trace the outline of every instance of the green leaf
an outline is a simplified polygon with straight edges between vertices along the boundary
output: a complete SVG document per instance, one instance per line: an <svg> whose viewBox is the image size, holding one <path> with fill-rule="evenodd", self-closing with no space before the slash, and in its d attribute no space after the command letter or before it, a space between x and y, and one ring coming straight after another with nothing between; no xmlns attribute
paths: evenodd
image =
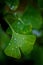
<svg viewBox="0 0 43 65"><path fill-rule="evenodd" d="M14 16L12 12L12 14L8 13L4 16L5 20L6 18L7 20L10 24L14 23L15 19L16 21L16 17L15 14Z"/></svg>
<svg viewBox="0 0 43 65"><path fill-rule="evenodd" d="M18 19L18 20L15 21L12 25L12 27L15 31L16 32L20 34L31 34L32 28L32 26L30 25L26 25L23 23L22 22L22 21Z"/></svg>
<svg viewBox="0 0 43 65"><path fill-rule="evenodd" d="M0 50L0 62L4 60L5 60L5 56L2 50Z"/></svg>
<svg viewBox="0 0 43 65"><path fill-rule="evenodd" d="M0 27L0 61L5 60L4 50L7 46L10 40L10 39L6 33L2 30L1 25Z"/></svg>
<svg viewBox="0 0 43 65"><path fill-rule="evenodd" d="M35 65L43 65L43 47L36 45L34 45L34 48L32 54L32 60L36 61L35 62ZM38 43L37 42L37 44L38 44Z"/></svg>
<svg viewBox="0 0 43 65"><path fill-rule="evenodd" d="M17 45L14 41L13 35L9 43L10 44L6 47L5 51L5 54L14 58L20 58L21 54L20 56L20 52L19 49Z"/></svg>
<svg viewBox="0 0 43 65"><path fill-rule="evenodd" d="M18 31L17 32L22 33L22 31L24 31L24 29L22 31L20 30L20 27L22 29L21 27L23 26L24 28L27 28L25 29L26 32L26 29L28 29L29 31L27 31L28 33L27 34L32 31L32 29L36 29L36 30L39 30L41 26L42 23L42 18L40 14L39 10L36 9L31 6L28 5L28 7L26 9L23 13L19 13L19 12L13 13L6 16L5 18L7 19L8 22L11 22L12 26L16 26L16 29L18 29ZM19 23L20 22L20 24L18 26L17 23ZM16 24L14 25L14 23ZM17 14L15 15L15 14ZM13 23L13 22L15 22ZM23 25L23 24L25 24ZM16 23L15 23L16 22ZM12 23L13 23L13 24ZM14 27L15 28L15 27ZM21 31L21 32L20 31Z"/></svg>
<svg viewBox="0 0 43 65"><path fill-rule="evenodd" d="M29 24L31 24L32 28L35 29L40 29L42 22L42 18L40 14L39 10L37 10L34 8L30 6L30 8L29 6L27 10L26 10L21 18L21 19L24 23L28 25Z"/></svg>
<svg viewBox="0 0 43 65"><path fill-rule="evenodd" d="M1 27L0 28L0 45L1 49L3 49L4 50L8 44L10 39L8 35L3 31Z"/></svg>
<svg viewBox="0 0 43 65"><path fill-rule="evenodd" d="M35 8L30 7L20 16L17 14L18 15L16 20L14 20L14 23L11 24L9 23L10 19L9 19L9 22L7 18L6 21L9 24L9 26L11 28L11 30L10 29L8 31L10 35L12 33L12 38L11 38L11 41L9 42L10 45L7 46L5 50L5 53L7 55L15 58L20 58L21 56L20 48L24 55L27 56L31 53L32 50L33 50L33 46L35 42L36 36L35 35L33 35L31 33L32 32L32 29L35 29L37 30L40 29L42 23L42 19L40 14L40 12L38 12L38 10L35 9ZM13 31L11 32L11 31ZM13 21L13 20L12 20ZM13 49L13 50L12 50Z"/></svg>
<svg viewBox="0 0 43 65"><path fill-rule="evenodd" d="M40 8L43 8L43 0L38 0L38 4Z"/></svg>
<svg viewBox="0 0 43 65"><path fill-rule="evenodd" d="M17 9L19 4L19 0L6 0L5 3L9 6L11 10L16 10Z"/></svg>
<svg viewBox="0 0 43 65"><path fill-rule="evenodd" d="M20 49L22 50L23 54L27 56L32 50L33 49L33 46L35 41L35 38L37 38L34 35L22 35L22 34L19 34L15 32L12 35L11 41L9 42L9 45L6 47L5 52L6 55L10 56L15 58L20 58L21 57L21 54L20 54ZM20 49L19 48L20 48Z"/></svg>
<svg viewBox="0 0 43 65"><path fill-rule="evenodd" d="M16 32L22 34L31 34L32 29L32 25L30 24L26 25L26 24L22 22L23 21L19 19L21 18L14 18L14 16L7 15L9 16L5 17L5 18L10 24L15 31ZM11 29L9 27L6 32L11 35L12 33Z"/></svg>

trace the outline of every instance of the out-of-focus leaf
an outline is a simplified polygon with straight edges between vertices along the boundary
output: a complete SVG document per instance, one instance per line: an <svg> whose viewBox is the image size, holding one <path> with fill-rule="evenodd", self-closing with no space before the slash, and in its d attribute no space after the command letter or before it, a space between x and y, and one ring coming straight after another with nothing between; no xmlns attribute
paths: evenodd
<svg viewBox="0 0 43 65"><path fill-rule="evenodd" d="M43 65L43 47L36 45L35 44L32 54L32 60L34 60L35 64L36 65Z"/></svg>
<svg viewBox="0 0 43 65"><path fill-rule="evenodd" d="M6 0L5 3L9 6L11 10L16 10L19 4L19 0Z"/></svg>
<svg viewBox="0 0 43 65"><path fill-rule="evenodd" d="M7 46L10 40L10 39L6 33L2 30L1 25L0 27L0 61L5 60L4 50Z"/></svg>
<svg viewBox="0 0 43 65"><path fill-rule="evenodd" d="M39 11L34 8L30 6L30 8L29 6L27 10L26 10L21 18L21 19L24 23L28 25L29 24L31 24L33 29L39 29L41 26L42 22L42 18Z"/></svg>
<svg viewBox="0 0 43 65"><path fill-rule="evenodd" d="M0 28L0 45L1 49L3 49L4 51L4 49L8 44L10 40L10 39L7 34L3 31L1 27Z"/></svg>
<svg viewBox="0 0 43 65"><path fill-rule="evenodd" d="M16 21L16 16L13 15L13 12L12 14L8 13L4 16L5 20L6 18L7 20L10 24L14 23L15 19Z"/></svg>
<svg viewBox="0 0 43 65"><path fill-rule="evenodd" d="M4 60L5 60L5 55L4 55L2 50L0 50L0 62Z"/></svg>
<svg viewBox="0 0 43 65"><path fill-rule="evenodd" d="M40 8L43 8L43 0L38 0L38 4Z"/></svg>

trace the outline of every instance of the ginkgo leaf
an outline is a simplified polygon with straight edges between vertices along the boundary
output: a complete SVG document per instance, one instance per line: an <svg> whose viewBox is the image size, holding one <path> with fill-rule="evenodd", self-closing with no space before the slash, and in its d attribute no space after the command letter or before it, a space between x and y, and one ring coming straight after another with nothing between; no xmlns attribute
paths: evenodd
<svg viewBox="0 0 43 65"><path fill-rule="evenodd" d="M42 18L39 11L34 8L30 6L27 9L24 13L21 14L21 13L18 14L18 12L16 12L16 15L14 15L15 13L14 14L12 13L12 14L10 14L5 17L7 19L8 22L11 22L12 24L11 24L15 30L15 31L20 33L24 33L22 31L24 31L24 32L27 31L26 34L30 33L32 31L32 29L36 29L37 30L37 29L40 29L42 23ZM15 22L13 23L13 22ZM13 15L12 14L13 14ZM20 15L19 14L20 14Z"/></svg>
<svg viewBox="0 0 43 65"><path fill-rule="evenodd" d="M39 11L34 8L30 7L28 7L27 11L25 11L22 17L21 18L21 19L24 23L28 25L29 24L31 24L32 28L35 29L39 29L41 26L42 22L42 18Z"/></svg>
<svg viewBox="0 0 43 65"><path fill-rule="evenodd" d="M32 29L32 25L30 24L26 25L21 19L20 21L20 18L13 16L15 15L10 16L12 15L7 15L5 18L11 25L16 32L22 34L31 34ZM11 33L11 29L9 28L8 27L7 32L9 31L9 33Z"/></svg>
<svg viewBox="0 0 43 65"><path fill-rule="evenodd" d="M20 58L21 57L20 50L21 49L25 56L26 54L26 56L32 51L33 47L33 46L35 42L35 38L37 38L33 35L25 35L19 34L15 32L12 34L12 36L11 40L9 44L6 48L4 52L5 52L6 55L16 58ZM20 48L20 49L19 50L19 48Z"/></svg>
<svg viewBox="0 0 43 65"><path fill-rule="evenodd" d="M30 5L29 4L23 13L19 12L21 13L18 12L12 13L14 15L9 15L6 17L9 22L12 21L12 22L16 20L17 20L16 17L17 19L18 17L18 22L23 22L21 23L28 25L26 26L30 25L30 27L32 27L34 29L40 29L42 22L42 18L39 10L37 9L36 9ZM12 17L11 18L11 16L12 16ZM15 20L14 20L14 19L15 19Z"/></svg>
<svg viewBox="0 0 43 65"><path fill-rule="evenodd" d="M5 50L6 55L16 58L20 58L21 54L20 56L20 51L17 45L18 44L14 42L14 37L13 35L9 43L9 44ZM14 35L15 35L15 34L14 33Z"/></svg>
<svg viewBox="0 0 43 65"><path fill-rule="evenodd" d="M28 54L30 54L33 48L33 46L35 42L36 36L30 33L32 32L32 29L36 29L36 30L40 29L42 23L42 19L40 13L37 10L31 7L30 7L22 14L22 16L17 16L17 19L16 20L14 20L14 23L11 24L9 22L10 21L10 18L8 22L8 19L7 19L5 17L6 21L9 24L9 27L10 27L11 31L10 30L8 32L10 32L10 35L12 33L12 37L10 42L10 45L7 46L6 48L5 51L4 51L6 55L10 56L15 58L20 58L21 57L21 52L20 52L20 49L21 49L21 50L25 56L28 56ZM13 21L13 20L11 19ZM11 31L13 31L11 32ZM21 48L19 49L19 48ZM12 50L13 49L13 50Z"/></svg>
<svg viewBox="0 0 43 65"><path fill-rule="evenodd" d="M24 25L26 24L21 22L23 21L18 20L16 21L12 24L12 26L15 31L16 32L22 34L31 34L32 28L32 26L30 25Z"/></svg>
<svg viewBox="0 0 43 65"><path fill-rule="evenodd" d="M35 8L30 5L28 5L26 9L25 7L25 11L22 13L17 12L16 15L17 15L19 20L23 22L23 23L27 25L31 25L33 29L40 29L42 22L42 18L39 10Z"/></svg>

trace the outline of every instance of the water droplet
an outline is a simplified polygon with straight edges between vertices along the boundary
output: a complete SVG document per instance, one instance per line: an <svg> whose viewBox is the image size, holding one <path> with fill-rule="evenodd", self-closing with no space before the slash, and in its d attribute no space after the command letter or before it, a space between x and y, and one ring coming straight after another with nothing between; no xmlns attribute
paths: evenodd
<svg viewBox="0 0 43 65"><path fill-rule="evenodd" d="M23 33L24 34L26 34L25 30Z"/></svg>
<svg viewBox="0 0 43 65"><path fill-rule="evenodd" d="M27 22L29 23L26 25L30 26L31 24L31 22Z"/></svg>
<svg viewBox="0 0 43 65"><path fill-rule="evenodd" d="M16 41L16 38L14 38L14 41Z"/></svg>
<svg viewBox="0 0 43 65"><path fill-rule="evenodd" d="M18 33L15 34L18 35Z"/></svg>
<svg viewBox="0 0 43 65"><path fill-rule="evenodd" d="M15 11L14 15L16 16L17 14Z"/></svg>
<svg viewBox="0 0 43 65"><path fill-rule="evenodd" d="M24 41L24 38L23 39Z"/></svg>
<svg viewBox="0 0 43 65"><path fill-rule="evenodd" d="M10 42L9 45L11 45Z"/></svg>
<svg viewBox="0 0 43 65"><path fill-rule="evenodd" d="M14 7L13 5L10 9L12 9L10 10L14 9Z"/></svg>
<svg viewBox="0 0 43 65"><path fill-rule="evenodd" d="M20 22L16 23L19 24L20 24Z"/></svg>
<svg viewBox="0 0 43 65"><path fill-rule="evenodd" d="M17 46L16 47L17 49Z"/></svg>
<svg viewBox="0 0 43 65"><path fill-rule="evenodd" d="M14 50L14 48L11 49Z"/></svg>

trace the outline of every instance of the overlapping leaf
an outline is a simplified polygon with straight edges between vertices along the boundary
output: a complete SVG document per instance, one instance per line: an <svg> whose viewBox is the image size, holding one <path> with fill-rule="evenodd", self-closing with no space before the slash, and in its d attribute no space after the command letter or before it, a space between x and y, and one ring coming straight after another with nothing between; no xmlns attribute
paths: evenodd
<svg viewBox="0 0 43 65"><path fill-rule="evenodd" d="M5 50L6 55L10 56L15 58L20 58L21 57L21 52L20 52L20 49L21 49L21 50L25 56L28 56L28 54L30 54L31 51L32 51L33 48L33 46L35 42L36 37L33 35L29 33L29 32L31 32L32 28L31 28L31 25L26 25L22 23L22 21L20 20L15 21L12 25L10 24L11 25L11 30L9 28L8 31L11 34L11 30L12 30L13 33L12 33L12 37L11 40L9 44ZM27 34L27 31L28 31L28 34ZM19 49L19 48L21 48ZM10 30L10 31L9 30ZM21 33L22 32L22 33Z"/></svg>
<svg viewBox="0 0 43 65"><path fill-rule="evenodd" d="M31 7L30 7L20 16L17 14L17 19L16 20L14 20L14 23L8 25L10 25L11 31L8 32L11 32L12 31L12 37L8 46L6 47L5 52L6 55L10 56L15 58L20 58L21 57L20 49L21 49L21 50L25 56L28 56L28 54L32 51L33 48L33 46L35 42L36 36L35 36L31 34L32 29L37 29L37 30L40 29L42 23L42 20L40 15L40 13L38 13L38 11L35 9ZM9 20L6 18L8 23L10 21L10 19ZM13 19L11 19L13 21ZM19 49L19 48L21 48ZM10 30L10 29L9 29ZM11 33L10 33L11 34Z"/></svg>

